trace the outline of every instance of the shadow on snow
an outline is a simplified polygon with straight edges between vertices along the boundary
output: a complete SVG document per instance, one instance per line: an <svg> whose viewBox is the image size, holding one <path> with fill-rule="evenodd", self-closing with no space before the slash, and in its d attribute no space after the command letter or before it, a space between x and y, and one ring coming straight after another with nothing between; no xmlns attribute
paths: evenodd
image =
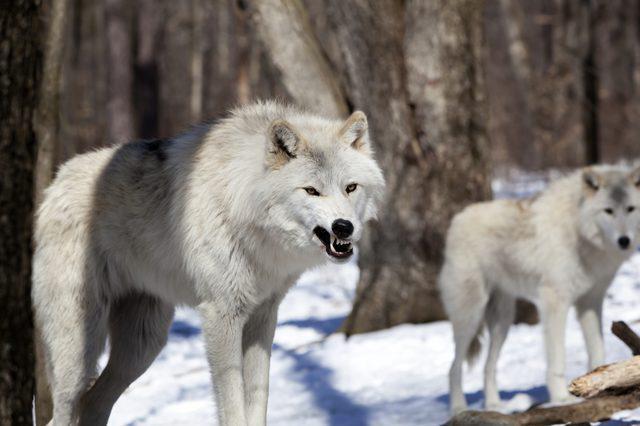
<svg viewBox="0 0 640 426"><path fill-rule="evenodd" d="M315 405L327 415L327 424L333 426L365 426L369 424L369 413L366 407L354 401L345 393L335 388L332 383L333 371L319 363L311 353L299 353L294 350L286 350L275 343L273 348L288 357L292 358L295 364L292 370L292 377L307 388L311 392Z"/></svg>

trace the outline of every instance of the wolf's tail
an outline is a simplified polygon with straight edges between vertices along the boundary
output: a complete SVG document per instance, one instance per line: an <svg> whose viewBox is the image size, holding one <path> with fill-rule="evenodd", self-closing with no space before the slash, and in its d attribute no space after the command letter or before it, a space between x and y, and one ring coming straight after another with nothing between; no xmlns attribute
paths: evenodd
<svg viewBox="0 0 640 426"><path fill-rule="evenodd" d="M482 348L482 343L487 324L506 322L507 327L514 322L516 307L516 299L500 290L496 289L491 293L488 302L484 308L482 319L480 322L468 349L466 359L470 367L475 363Z"/></svg>
<svg viewBox="0 0 640 426"><path fill-rule="evenodd" d="M466 360L469 366L474 366L477 361L482 348L482 336L485 324L483 320L480 324L468 348L466 356Z"/></svg>

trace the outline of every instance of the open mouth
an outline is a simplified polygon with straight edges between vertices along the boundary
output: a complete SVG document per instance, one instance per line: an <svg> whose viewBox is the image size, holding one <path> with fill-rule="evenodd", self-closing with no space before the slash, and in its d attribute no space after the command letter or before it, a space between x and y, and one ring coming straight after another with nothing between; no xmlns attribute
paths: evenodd
<svg viewBox="0 0 640 426"><path fill-rule="evenodd" d="M323 227L318 226L314 229L314 233L323 244L324 244L327 255L335 259L348 259L353 253L353 247L351 241L342 240L332 235Z"/></svg>

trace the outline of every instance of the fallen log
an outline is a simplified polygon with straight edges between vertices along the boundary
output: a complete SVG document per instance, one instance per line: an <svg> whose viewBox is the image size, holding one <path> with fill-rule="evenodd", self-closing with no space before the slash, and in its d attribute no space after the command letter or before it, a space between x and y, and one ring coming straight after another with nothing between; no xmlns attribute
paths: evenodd
<svg viewBox="0 0 640 426"><path fill-rule="evenodd" d="M528 425L546 425L603 421L608 419L617 412L632 409L640 406L640 389L636 389L621 395L611 395L603 396L568 405L542 408L534 408L524 412L509 415L488 411L465 411L453 417L447 424L451 426L478 426L501 425L505 426Z"/></svg>
<svg viewBox="0 0 640 426"><path fill-rule="evenodd" d="M573 380L569 386L569 391L574 395L588 399L578 403L560 406L541 408L533 408L521 413L517 413L508 415L489 411L465 411L453 417L447 424L453 426L463 425L478 426L501 425L505 426L518 425L544 425L574 423L587 423L606 420L617 412L636 408L640 406L640 338L625 322L620 321L612 323L611 331L627 345L635 356L628 360L601 366L586 374Z"/></svg>
<svg viewBox="0 0 640 426"><path fill-rule="evenodd" d="M609 389L621 389L633 387L640 384L640 355L624 361L598 367L590 372L573 380L569 386L569 392L576 396L587 398L593 397Z"/></svg>

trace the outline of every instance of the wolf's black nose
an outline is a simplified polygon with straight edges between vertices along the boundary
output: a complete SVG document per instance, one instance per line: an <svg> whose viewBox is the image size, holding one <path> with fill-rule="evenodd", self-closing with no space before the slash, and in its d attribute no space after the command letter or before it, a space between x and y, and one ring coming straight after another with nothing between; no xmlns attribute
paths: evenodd
<svg viewBox="0 0 640 426"><path fill-rule="evenodd" d="M618 239L618 245L623 249L627 249L629 246L631 242L628 236L623 236Z"/></svg>
<svg viewBox="0 0 640 426"><path fill-rule="evenodd" d="M354 226L350 221L343 219L338 219L333 222L332 226L332 230L335 235L340 239L344 239L348 238L352 234L354 230Z"/></svg>

